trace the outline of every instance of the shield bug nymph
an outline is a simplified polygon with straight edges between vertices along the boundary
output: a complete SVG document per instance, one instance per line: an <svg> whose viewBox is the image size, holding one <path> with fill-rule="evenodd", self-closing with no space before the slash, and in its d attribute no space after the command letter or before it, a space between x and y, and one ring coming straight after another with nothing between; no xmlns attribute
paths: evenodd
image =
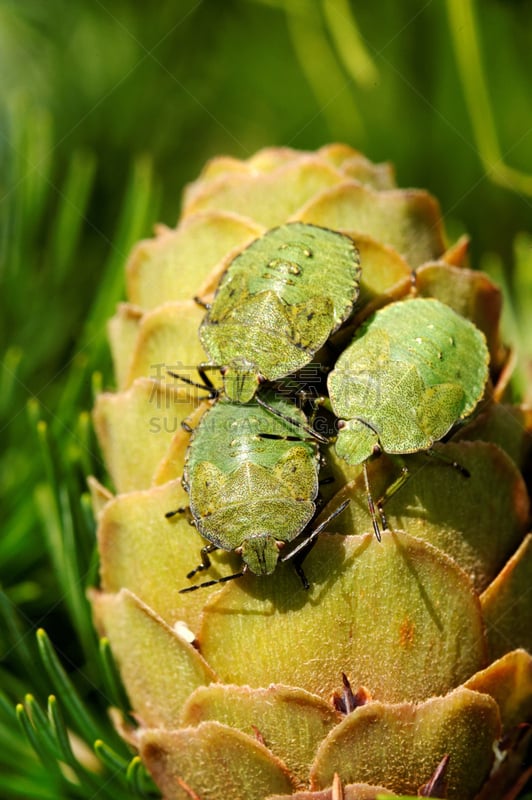
<svg viewBox="0 0 532 800"><path fill-rule="evenodd" d="M484 335L469 321L438 300L416 298L393 303L377 311L358 329L351 343L342 353L328 377L328 387L331 406L339 421L336 448L338 455L351 465L364 464L371 456L382 452L399 455L430 450L433 444L443 438L457 422L469 416L482 398L488 378L489 355ZM378 529L368 486L368 497L377 535Z"/></svg>
<svg viewBox="0 0 532 800"><path fill-rule="evenodd" d="M292 222L270 230L253 242L232 260L223 277L199 331L201 341L211 360L211 364L202 366L222 369L225 395L234 402L245 403L253 398L261 381L275 381L293 373L310 363L332 334L350 316L359 294L360 268L358 252L352 239L345 234L301 222Z"/></svg>
<svg viewBox="0 0 532 800"><path fill-rule="evenodd" d="M303 412L286 401L269 395L267 399L268 405L284 416L278 418L254 400L247 404L233 404L222 398L205 414L192 436L187 453L183 483L190 496L190 510L197 530L209 542L202 550L202 564L186 577L210 567L209 553L217 549L235 551L242 556L243 570L218 581L210 581L181 590L187 591L238 577L248 571L258 575L269 575L275 570L283 549L304 530L315 514L318 489L319 452L317 444L302 428L287 421L287 416L303 423L308 422ZM324 526L311 532L309 540L315 537Z"/></svg>

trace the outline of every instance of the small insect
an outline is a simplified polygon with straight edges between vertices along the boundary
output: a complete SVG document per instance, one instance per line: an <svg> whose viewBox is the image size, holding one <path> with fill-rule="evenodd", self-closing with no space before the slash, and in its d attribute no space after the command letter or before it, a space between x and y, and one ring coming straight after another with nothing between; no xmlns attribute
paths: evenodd
<svg viewBox="0 0 532 800"><path fill-rule="evenodd" d="M382 452L398 455L430 450L433 444L443 438L457 422L472 413L482 396L487 382L489 358L485 337L471 322L460 316L448 306L434 299L411 299L393 303L376 312L358 329L351 343L340 356L328 378L328 387L331 406L339 420L336 447L337 454L351 465L364 464L372 456ZM368 497L376 534L379 539L378 526L365 470ZM452 464L466 474L466 470Z"/></svg>
<svg viewBox="0 0 532 800"><path fill-rule="evenodd" d="M352 239L342 233L295 221L270 230L253 242L229 264L199 330L200 339L212 362L202 368L222 368L225 395L234 402L245 403L253 398L260 382L279 380L309 364L331 335L350 315L359 294L360 268L358 252Z"/></svg>
<svg viewBox="0 0 532 800"><path fill-rule="evenodd" d="M222 397L204 416L192 436L186 458L183 484L190 497L190 511L199 533L210 543L201 549L202 563L186 577L190 577L210 566L209 554L218 548L240 554L244 563L242 571L218 580L214 580L180 590L185 592L236 578L249 571L257 575L269 575L275 570L282 550L303 531L315 514L318 489L319 452L315 440L307 436L304 430L271 413L255 401L245 404L233 404ZM298 421L307 423L304 413L286 401L268 395L268 406ZM323 524L309 534L308 541L314 539L323 528ZM296 566L305 586L306 581L300 569ZM165 516L169 517L177 512L170 512Z"/></svg>

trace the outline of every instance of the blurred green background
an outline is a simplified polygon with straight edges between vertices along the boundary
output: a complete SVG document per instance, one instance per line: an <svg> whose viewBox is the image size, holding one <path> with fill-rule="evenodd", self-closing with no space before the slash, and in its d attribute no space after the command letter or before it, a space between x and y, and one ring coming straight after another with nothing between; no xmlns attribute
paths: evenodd
<svg viewBox="0 0 532 800"><path fill-rule="evenodd" d="M123 266L133 241L151 232L154 221L176 224L183 185L195 178L206 159L223 152L243 159L267 144L313 150L330 141L345 141L375 160L395 163L399 185L426 187L439 198L450 237L469 232L473 264L494 274L506 290L506 335L518 346L521 366L513 390L523 393L523 366L531 347L532 283L532 2L528 0L442 0L365 3L357 0L163 0L152 4L109 0L0 0L0 145L2 348L0 411L4 445L0 480L4 521L0 545L0 798L114 797L151 796L143 771L116 737L104 711L109 702L119 705L122 697L106 648L100 648L92 630L84 589L95 581L94 527L86 492L85 474L103 475L88 416L95 387L113 385L104 324L123 294ZM65 723L79 735L80 752L73 752L64 737ZM98 767L90 764L88 746L101 736Z"/></svg>

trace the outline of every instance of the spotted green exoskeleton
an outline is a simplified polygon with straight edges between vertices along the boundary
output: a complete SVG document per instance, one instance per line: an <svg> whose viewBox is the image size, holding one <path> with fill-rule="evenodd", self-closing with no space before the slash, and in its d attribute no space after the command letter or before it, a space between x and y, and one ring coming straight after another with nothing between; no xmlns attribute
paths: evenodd
<svg viewBox="0 0 532 800"><path fill-rule="evenodd" d="M318 484L319 455L317 445L303 430L272 414L255 401L245 404L233 404L222 397L204 416L193 434L187 453L183 483L190 496L190 509L197 529L209 543L202 551L203 564L189 576L209 566L208 553L219 548L240 553L244 564L243 573L248 570L257 575L268 575L275 570L281 550L302 531L314 515ZM304 413L286 401L267 395L268 403L274 410L306 423Z"/></svg>
<svg viewBox="0 0 532 800"><path fill-rule="evenodd" d="M358 252L351 238L343 233L295 221L270 230L252 243L233 259L221 281L212 304L200 328L201 341L213 365L223 369L225 395L234 402L245 403L253 397L261 380L274 381L291 374L309 364L331 335L351 314L359 293L360 266Z"/></svg>
<svg viewBox="0 0 532 800"><path fill-rule="evenodd" d="M409 469L403 466L401 475L375 505L371 496L366 465L369 458L382 452L400 455L422 451L437 454L429 448L447 434L456 423L471 414L483 395L488 377L489 355L484 335L469 321L436 299L412 299L393 303L376 312L357 331L351 343L341 355L328 378L329 397L333 411L339 419L336 453L351 465L364 464L367 497L376 537L380 540L380 529L376 511L377 506L383 526L387 527L382 505L407 478ZM467 478L469 472L456 462L448 462Z"/></svg>
<svg viewBox="0 0 532 800"><path fill-rule="evenodd" d="M456 422L465 418L472 412L483 395L488 376L489 355L484 335L468 320L460 316L448 306L434 299L412 299L393 303L378 311L359 328L350 344L340 356L328 378L329 396L334 413L341 419L336 446L337 453L352 465L361 464L373 454L382 451L392 454L405 454L428 449L447 434Z"/></svg>

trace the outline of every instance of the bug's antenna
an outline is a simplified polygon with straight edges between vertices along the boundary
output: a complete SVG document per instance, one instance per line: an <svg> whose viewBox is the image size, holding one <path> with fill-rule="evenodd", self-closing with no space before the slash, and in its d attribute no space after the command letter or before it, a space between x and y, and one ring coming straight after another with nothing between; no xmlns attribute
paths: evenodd
<svg viewBox="0 0 532 800"><path fill-rule="evenodd" d="M309 545L324 529L329 523L341 513L343 512L350 502L350 497L338 507L316 528L310 533L308 537L301 542L291 551L279 559L281 562L285 562L291 559Z"/></svg>
<svg viewBox="0 0 532 800"><path fill-rule="evenodd" d="M316 431L308 425L300 421L290 417L277 409L276 409L263 400L257 395L255 395L256 402L271 413L287 422L297 428L303 430L311 436L315 440L316 440L322 444L330 444L330 439L324 436Z"/></svg>

